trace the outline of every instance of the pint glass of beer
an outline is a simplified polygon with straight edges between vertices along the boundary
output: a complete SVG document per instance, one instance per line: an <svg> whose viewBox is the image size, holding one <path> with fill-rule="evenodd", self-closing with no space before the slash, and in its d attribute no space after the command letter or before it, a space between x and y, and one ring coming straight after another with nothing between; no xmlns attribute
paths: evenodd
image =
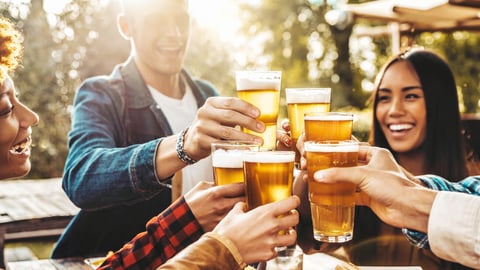
<svg viewBox="0 0 480 270"><path fill-rule="evenodd" d="M244 182L243 169L243 154L247 151L259 151L260 143L249 141L218 141L211 144L212 154L212 163L215 185L222 185L240 182Z"/></svg>
<svg viewBox="0 0 480 270"><path fill-rule="evenodd" d="M330 108L331 90L330 88L286 88L286 99L288 115L291 131L291 137L293 141L293 145L296 152L295 163L299 165L300 158L300 154L295 146L296 146L298 139L304 130L304 117L305 113L318 112L329 112Z"/></svg>
<svg viewBox="0 0 480 270"><path fill-rule="evenodd" d="M312 141L335 140L350 140L352 135L352 131L353 125L354 114L350 113L338 112L321 112L317 113L306 113L304 117L305 133L305 141Z"/></svg>
<svg viewBox="0 0 480 270"><path fill-rule="evenodd" d="M325 184L314 181L313 176L316 171L333 167L348 167L357 166L359 146L359 142L351 140L345 141L308 141L304 143L307 161L308 186L314 238L319 241L325 242L338 243L346 242L352 239L353 234L355 203L355 192L356 186L351 183L343 183Z"/></svg>
<svg viewBox="0 0 480 270"><path fill-rule="evenodd" d="M261 113L259 120L266 124L266 129L264 133L260 134L246 129L242 129L246 132L257 135L263 138L264 142L261 148L264 149L274 150L276 147L276 142L277 122L279 110L281 79L281 71L236 71L236 85L238 97L252 104L260 109Z"/></svg>
<svg viewBox="0 0 480 270"><path fill-rule="evenodd" d="M260 151L258 152L245 152L243 162L247 207L250 210L262 205L290 197L292 195L293 175L295 152L291 151Z"/></svg>

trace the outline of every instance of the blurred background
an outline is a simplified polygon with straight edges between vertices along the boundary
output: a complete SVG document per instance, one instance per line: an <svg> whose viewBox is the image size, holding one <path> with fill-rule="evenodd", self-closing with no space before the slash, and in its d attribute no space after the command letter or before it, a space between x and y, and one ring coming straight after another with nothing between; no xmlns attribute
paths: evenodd
<svg viewBox="0 0 480 270"><path fill-rule="evenodd" d="M354 128L355 135L362 140L366 140L371 120L369 99L373 86L373 80L379 68L392 53L392 37L385 33L375 34L361 31L382 23L361 19L353 20L351 14L339 9L347 0L191 0L190 5L193 21L192 37L186 67L194 76L206 79L214 83L224 96L236 96L234 71L241 69L271 69L283 71L282 87L332 87L332 110L356 112L357 117ZM15 21L25 36L23 66L19 69L14 78L21 100L39 114L41 120L38 127L34 127L34 148L32 156L33 169L27 178L48 178L61 176L67 152L67 134L70 127L70 112L76 87L86 78L94 75L109 74L115 65L124 61L129 55L129 44L119 36L116 26L116 15L119 9L119 0L1 0L0 5L0 14ZM480 36L476 31L453 31L449 32L423 32L410 35L409 43L433 49L443 55L449 62L456 76L461 110L465 113L477 113L479 104ZM286 109L283 97L281 118L286 118ZM369 2L352 0L347 3Z"/></svg>

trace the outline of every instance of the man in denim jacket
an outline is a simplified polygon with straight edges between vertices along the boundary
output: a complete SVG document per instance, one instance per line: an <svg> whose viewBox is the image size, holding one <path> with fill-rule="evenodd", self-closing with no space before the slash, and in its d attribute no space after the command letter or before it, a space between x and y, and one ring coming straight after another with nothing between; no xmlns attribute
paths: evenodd
<svg viewBox="0 0 480 270"><path fill-rule="evenodd" d="M219 97L212 85L205 81L193 79L182 66L190 34L190 20L187 0L123 0L124 12L118 16L119 31L131 44L131 55L126 62L117 66L110 75L90 78L81 84L76 94L72 116L72 126L69 136L69 151L63 177L63 188L71 200L81 208L59 240L52 254L54 258L78 256L102 256L111 250L116 250L144 229L148 220L162 211L171 203L171 177L181 170L183 178L183 194L201 180L213 180L210 159L204 159L210 155L210 143L219 139L262 140L258 137L241 132L235 126L242 126L258 132L264 132L265 125L255 119L260 115L259 109L237 98ZM244 199L241 195L223 194L224 198L207 198L196 214L203 228L212 229L236 202Z"/></svg>

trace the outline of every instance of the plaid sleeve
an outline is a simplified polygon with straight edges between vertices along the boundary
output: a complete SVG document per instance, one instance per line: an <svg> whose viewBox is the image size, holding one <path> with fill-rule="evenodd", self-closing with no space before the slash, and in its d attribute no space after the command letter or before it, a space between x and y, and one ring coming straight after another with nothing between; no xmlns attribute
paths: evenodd
<svg viewBox="0 0 480 270"><path fill-rule="evenodd" d="M476 195L480 195L480 176L474 176L468 177L463 180L459 182L450 182L439 176L433 175L424 175L417 178L427 187L434 190L442 191L446 191L459 192ZM425 248L429 249L428 235L424 233L408 229L403 227L402 231L410 242L414 245L420 248Z"/></svg>
<svg viewBox="0 0 480 270"><path fill-rule="evenodd" d="M107 258L106 261L97 269L153 269L162 264L177 253L190 244L194 242L203 234L203 230L190 209L184 198L182 197L157 216L152 218L147 224L145 232L141 232L119 250Z"/></svg>

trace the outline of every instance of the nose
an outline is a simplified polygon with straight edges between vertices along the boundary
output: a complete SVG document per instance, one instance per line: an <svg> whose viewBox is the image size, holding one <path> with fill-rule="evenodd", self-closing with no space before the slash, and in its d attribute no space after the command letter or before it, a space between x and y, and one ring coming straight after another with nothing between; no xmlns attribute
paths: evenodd
<svg viewBox="0 0 480 270"><path fill-rule="evenodd" d="M401 98L393 98L392 101L391 105L389 109L389 115L394 116L398 115L402 115L405 113L404 104Z"/></svg>
<svg viewBox="0 0 480 270"><path fill-rule="evenodd" d="M185 26L183 21L182 20L175 17L171 17L173 18L165 18L162 29L162 31L165 36L179 38L183 37L188 31L188 27Z"/></svg>
<svg viewBox="0 0 480 270"><path fill-rule="evenodd" d="M39 116L29 108L22 103L19 103L17 107L18 109L18 115L19 123L21 127L28 128L37 124L38 124L39 120Z"/></svg>

